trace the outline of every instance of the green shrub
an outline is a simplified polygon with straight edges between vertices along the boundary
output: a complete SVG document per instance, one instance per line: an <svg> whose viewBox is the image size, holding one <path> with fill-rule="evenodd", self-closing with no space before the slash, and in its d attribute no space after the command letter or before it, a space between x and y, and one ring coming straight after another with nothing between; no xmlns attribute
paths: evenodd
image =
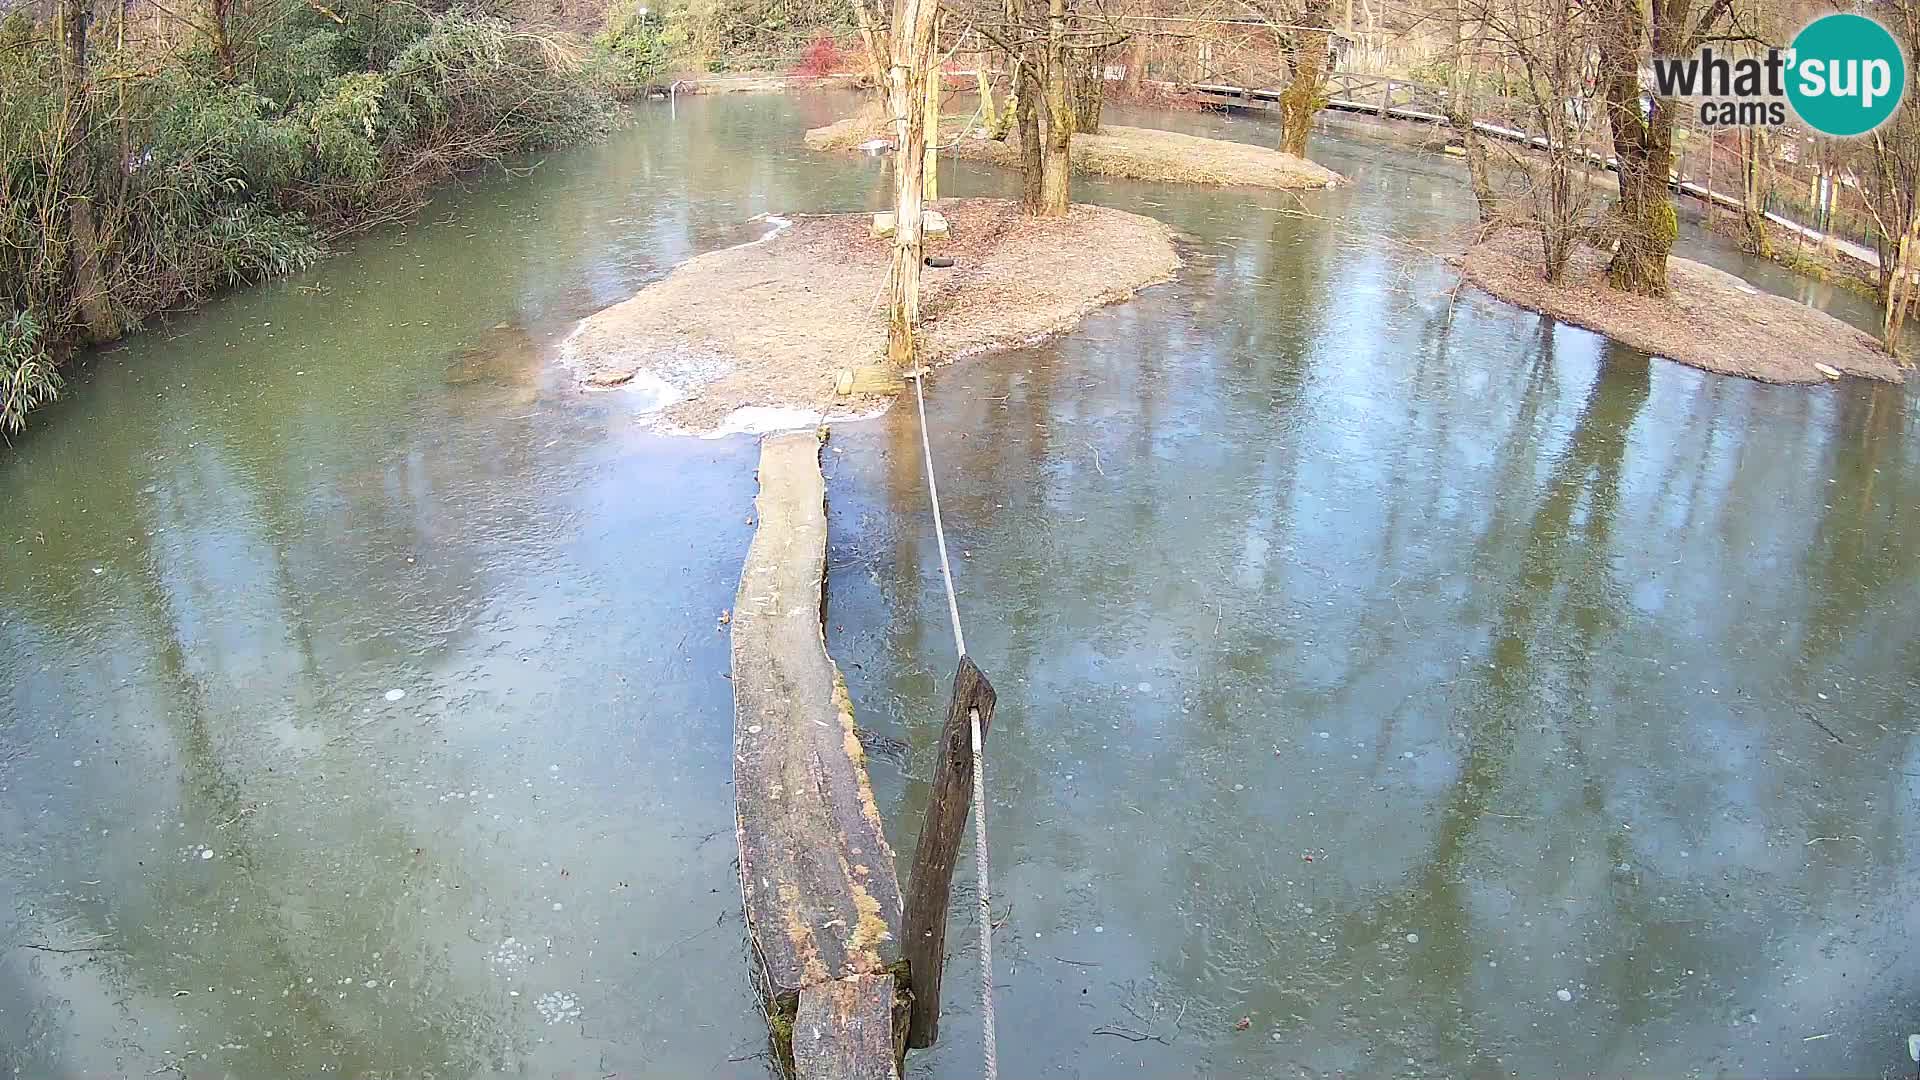
<svg viewBox="0 0 1920 1080"><path fill-rule="evenodd" d="M358 73L337 77L327 82L313 101L302 107L297 118L308 129L308 177L320 182L335 182L347 184L358 198L367 195L382 174L382 150L389 134L383 111L388 78L384 74Z"/></svg>
<svg viewBox="0 0 1920 1080"><path fill-rule="evenodd" d="M665 22L638 0L621 0L609 10L605 29L593 39L594 56L602 78L615 96L623 98L634 96L659 83L673 63L673 49Z"/></svg>
<svg viewBox="0 0 1920 1080"><path fill-rule="evenodd" d="M322 97L322 88L335 77L358 70L358 51L343 29L324 19L319 26L306 25L304 19L294 20L263 47L275 54L275 60L258 71L254 78L255 85L263 96L286 108Z"/></svg>
<svg viewBox="0 0 1920 1080"><path fill-rule="evenodd" d="M62 381L41 342L41 330L37 322L27 313L17 313L0 325L0 437L17 433L24 428L26 415L29 411L56 398L62 386Z"/></svg>
<svg viewBox="0 0 1920 1080"><path fill-rule="evenodd" d="M581 140L602 132L615 112L573 44L520 30L498 17L459 6L445 11L381 0L340 0L338 6L304 0L260 0L259 27L231 78L198 44L162 55L115 54L97 23L90 56L95 91L73 99L44 31L20 10L0 18L0 312L19 312L0 326L0 433L20 430L28 410L52 398L59 386L50 359L165 308L308 265L324 254L325 240L362 222L410 211L430 185L462 169L507 161L512 154ZM642 66L645 20L636 20L619 44L630 70ZM90 259L75 247L90 236ZM95 284L81 287L82 267Z"/></svg>
<svg viewBox="0 0 1920 1080"><path fill-rule="evenodd" d="M612 104L582 84L578 59L554 39L516 31L502 19L457 8L433 17L425 34L399 53L388 66L385 105L397 133L430 133L442 143L433 150L464 165L496 159L500 154L581 140L604 132Z"/></svg>

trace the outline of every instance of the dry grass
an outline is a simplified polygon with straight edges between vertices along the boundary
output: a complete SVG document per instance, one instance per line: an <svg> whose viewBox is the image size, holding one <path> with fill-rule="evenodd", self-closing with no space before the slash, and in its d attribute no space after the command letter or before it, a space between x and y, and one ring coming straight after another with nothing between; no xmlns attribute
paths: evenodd
<svg viewBox="0 0 1920 1080"><path fill-rule="evenodd" d="M646 370L687 392L662 418L669 427L698 433L714 430L735 410L747 406L788 406L841 415L873 411L887 400L835 398L832 385L840 369L880 362L885 353L886 320L884 288L892 242L870 236L870 215L805 216L763 241L697 257L634 296L585 320L567 350L583 383L615 386ZM941 200L953 236L930 246L930 252L956 260L952 268L925 270L922 299L925 361L937 364L992 349L1021 345L1071 328L1092 311L1170 277L1180 263L1167 226L1148 218L1100 207L1075 206L1065 219L1034 219L1001 199Z"/></svg>
<svg viewBox="0 0 1920 1080"><path fill-rule="evenodd" d="M1605 280L1606 252L1584 247L1574 255L1560 285L1546 283L1540 269L1537 235L1517 228L1501 231L1466 251L1460 261L1466 278L1500 299L1600 333L1645 352L1709 371L1772 383L1815 383L1827 378L1814 365L1823 363L1845 374L1892 382L1904 380L1904 368L1871 336L1813 308L1757 289L1732 274L1675 256L1668 262L1669 297L1645 298L1613 290Z"/></svg>
<svg viewBox="0 0 1920 1080"><path fill-rule="evenodd" d="M700 94L779 93L791 90L813 90L865 85L867 81L863 75L834 73L822 75L803 75L779 72L745 72L726 75L701 75L678 80L677 93L693 95Z"/></svg>
<svg viewBox="0 0 1920 1080"><path fill-rule="evenodd" d="M1160 130L1109 125L1094 135L1075 135L1073 142L1073 165L1076 172L1154 181L1299 190L1331 187L1343 179L1336 173L1310 161L1269 148ZM849 150L874 138L890 138L890 130L872 104L855 116L805 133L806 146L817 151ZM948 121L942 124L942 142L951 156L1018 168L1018 148L1008 143L975 137L979 132L966 132L964 122Z"/></svg>

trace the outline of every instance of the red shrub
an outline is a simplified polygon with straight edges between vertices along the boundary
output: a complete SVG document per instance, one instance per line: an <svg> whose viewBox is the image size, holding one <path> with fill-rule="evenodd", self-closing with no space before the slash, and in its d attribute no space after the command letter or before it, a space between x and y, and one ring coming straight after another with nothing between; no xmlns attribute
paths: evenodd
<svg viewBox="0 0 1920 1080"><path fill-rule="evenodd" d="M803 76L821 76L841 71L847 58L838 43L830 34L821 33L806 48L794 73Z"/></svg>

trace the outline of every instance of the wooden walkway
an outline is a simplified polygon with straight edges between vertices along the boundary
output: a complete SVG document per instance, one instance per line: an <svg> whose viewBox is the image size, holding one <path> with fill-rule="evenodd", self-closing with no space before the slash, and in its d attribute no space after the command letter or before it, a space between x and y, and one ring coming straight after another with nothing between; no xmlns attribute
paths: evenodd
<svg viewBox="0 0 1920 1080"><path fill-rule="evenodd" d="M896 1080L905 1045L908 998L895 979L903 904L894 859L872 794L845 684L825 648L821 607L826 548L825 487L819 465L820 438L812 431L771 436L762 442L756 531L744 567L732 615L732 678L735 701L734 782L743 902L775 1055L802 1080Z"/></svg>
<svg viewBox="0 0 1920 1080"><path fill-rule="evenodd" d="M1445 101L1447 91L1442 87L1400 79L1337 71L1330 76L1327 108L1428 124L1449 124ZM1239 87L1225 84L1197 83L1178 87L1224 106L1268 110L1278 102L1283 90ZM1879 270L1879 256L1873 249L1843 238L1829 238L1818 231L1768 210L1766 219L1814 243L1832 243L1839 252L1873 270ZM1473 127L1481 134L1540 150L1551 148L1548 140L1516 127L1477 119ZM1677 193L1714 205L1738 211L1744 209L1740 200L1676 175L1671 185ZM1595 155L1592 163L1612 171L1618 167L1614 158Z"/></svg>

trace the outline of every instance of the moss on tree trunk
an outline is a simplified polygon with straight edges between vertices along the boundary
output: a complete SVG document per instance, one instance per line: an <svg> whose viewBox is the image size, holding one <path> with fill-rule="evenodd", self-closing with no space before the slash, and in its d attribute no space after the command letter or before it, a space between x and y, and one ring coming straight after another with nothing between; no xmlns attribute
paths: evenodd
<svg viewBox="0 0 1920 1080"><path fill-rule="evenodd" d="M1291 30L1290 80L1280 99L1282 126L1281 151L1301 157L1306 157L1314 116L1324 104L1326 76L1330 65L1329 51L1331 38L1328 15L1331 0L1308 0L1302 7L1299 26Z"/></svg>
<svg viewBox="0 0 1920 1080"><path fill-rule="evenodd" d="M1040 216L1066 216L1070 199L1071 147L1073 120L1069 97L1066 37L1066 0L1049 0L1045 99L1045 151L1041 174L1038 212Z"/></svg>

